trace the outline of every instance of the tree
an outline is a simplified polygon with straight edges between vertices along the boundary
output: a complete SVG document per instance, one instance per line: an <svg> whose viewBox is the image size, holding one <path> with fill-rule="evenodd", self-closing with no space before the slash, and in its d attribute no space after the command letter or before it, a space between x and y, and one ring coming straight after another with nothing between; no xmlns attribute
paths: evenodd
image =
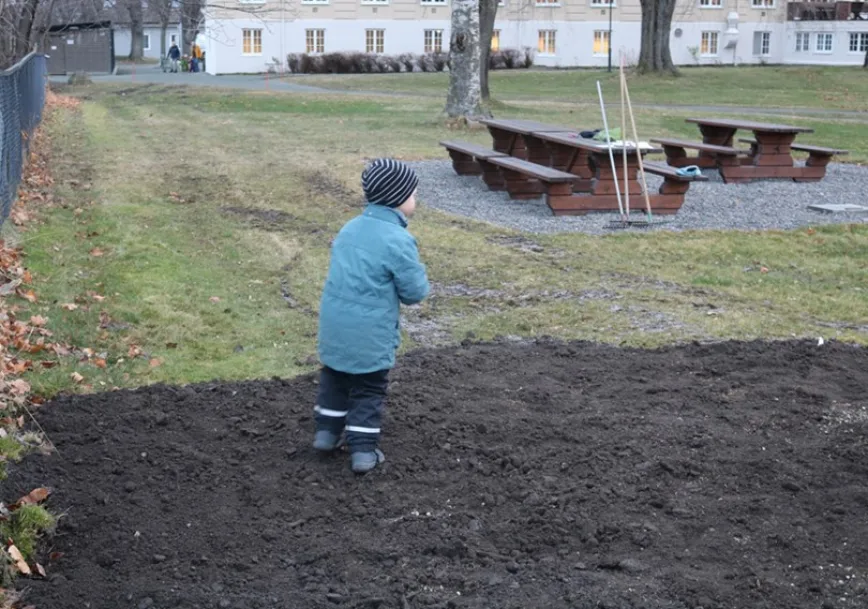
<svg viewBox="0 0 868 609"><path fill-rule="evenodd" d="M453 0L451 24L450 65L450 82L445 111L450 118L463 118L473 120L486 116L481 104L479 0Z"/></svg>
<svg viewBox="0 0 868 609"><path fill-rule="evenodd" d="M203 19L204 0L184 0L181 10L182 43L181 47L186 54L190 54L201 24Z"/></svg>
<svg viewBox="0 0 868 609"><path fill-rule="evenodd" d="M124 0L124 5L130 17L131 47L129 59L134 61L143 59L144 55L144 25L143 0Z"/></svg>
<svg viewBox="0 0 868 609"><path fill-rule="evenodd" d="M868 49L866 49L866 52L865 57L863 63L863 68L868 68Z"/></svg>
<svg viewBox="0 0 868 609"><path fill-rule="evenodd" d="M637 69L641 72L666 72L674 74L678 73L672 60L669 43L672 19L675 7L676 0L640 0L642 18L640 55Z"/></svg>
<svg viewBox="0 0 868 609"><path fill-rule="evenodd" d="M489 79L489 71L491 47L492 40L496 16L499 0L479 0L480 51L480 75L481 95L483 100L490 100Z"/></svg>
<svg viewBox="0 0 868 609"><path fill-rule="evenodd" d="M159 19L161 31L160 35L161 57L166 57L167 53L166 42L167 32L169 23L173 15L173 6L176 0L155 0L152 5Z"/></svg>

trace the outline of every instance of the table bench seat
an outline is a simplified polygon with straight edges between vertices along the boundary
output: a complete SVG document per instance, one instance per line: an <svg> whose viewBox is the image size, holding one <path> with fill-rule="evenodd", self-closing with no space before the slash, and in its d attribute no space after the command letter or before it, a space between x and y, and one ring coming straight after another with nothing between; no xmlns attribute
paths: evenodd
<svg viewBox="0 0 868 609"><path fill-rule="evenodd" d="M551 196L570 195L573 191L573 184L577 178L576 175L513 157L502 156L489 158L488 162L499 168L505 184L505 188L512 199L534 199L544 194L548 200Z"/></svg>
<svg viewBox="0 0 868 609"><path fill-rule="evenodd" d="M651 141L659 144L663 147L667 163L674 167L684 167L692 165L696 165L702 168L713 168L722 165L739 165L739 156L749 155L749 151L738 149L734 147L695 141L670 138L652 138ZM687 149L694 149L700 152L697 156L688 156Z"/></svg>
<svg viewBox="0 0 868 609"><path fill-rule="evenodd" d="M490 189L496 191L501 191L505 189L505 185L498 169L489 162L492 158L506 157L506 154L472 143L454 140L448 140L439 142L449 153L454 170L458 175L469 176L481 176L483 180Z"/></svg>

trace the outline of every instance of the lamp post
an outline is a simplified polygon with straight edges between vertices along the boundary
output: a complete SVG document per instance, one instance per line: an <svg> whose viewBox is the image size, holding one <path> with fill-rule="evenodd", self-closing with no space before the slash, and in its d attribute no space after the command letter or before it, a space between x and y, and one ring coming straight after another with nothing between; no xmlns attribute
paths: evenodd
<svg viewBox="0 0 868 609"><path fill-rule="evenodd" d="M612 5L615 0L609 0L608 6L609 10L609 24L607 44L608 50L608 72L612 72L612 44L611 46L612 38Z"/></svg>

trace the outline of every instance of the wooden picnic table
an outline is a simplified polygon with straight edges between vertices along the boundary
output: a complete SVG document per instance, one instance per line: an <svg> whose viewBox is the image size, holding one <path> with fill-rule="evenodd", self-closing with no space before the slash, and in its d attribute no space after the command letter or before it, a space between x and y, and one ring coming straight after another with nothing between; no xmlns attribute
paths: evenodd
<svg viewBox="0 0 868 609"><path fill-rule="evenodd" d="M479 121L487 127L493 139L493 149L498 152L542 165L549 166L550 162L548 148L542 141L535 137L535 133L548 132L576 132L568 127L548 124L536 121L520 119L484 119Z"/></svg>
<svg viewBox="0 0 868 609"><path fill-rule="evenodd" d="M754 143L749 154L731 163L720 163L717 155L712 151L700 150L699 156L692 160L699 166L705 168L718 168L725 182L747 182L754 179L773 178L791 178L796 181L817 181L825 175L825 165L831 157L830 153L822 166L797 167L792 155L793 143L798 134L814 132L811 128L746 120L706 118L689 118L685 121L697 124L703 137L703 144L727 147L732 147L735 134L740 130L752 131L754 135Z"/></svg>
<svg viewBox="0 0 868 609"><path fill-rule="evenodd" d="M578 176L573 183L573 192L584 196L559 197L555 203L561 207L560 213L586 213L590 211L618 211L616 179L624 204L629 191L631 209L644 210L646 205L639 176L639 156L662 152L662 148L627 146L627 189L624 188L624 147L612 147L615 169L613 174L608 144L573 134L558 132L537 132L532 135L543 141L550 148L551 168ZM645 172L665 176L667 180L656 193L648 192L653 213L675 213L681 206L691 178L679 178L673 169L645 162Z"/></svg>
<svg viewBox="0 0 868 609"><path fill-rule="evenodd" d="M552 168L571 173L579 177L576 183L576 192L594 192L598 194L615 194L614 179L619 180L619 186L623 189L624 169L623 147L613 147L612 152L614 157L617 176L613 176L607 145L603 142L581 137L576 134L553 132L546 132L533 134L549 147ZM641 196L641 185L638 178L639 164L636 148L627 146L627 172L631 195L635 193ZM662 148L640 148L643 157L650 153L661 153Z"/></svg>

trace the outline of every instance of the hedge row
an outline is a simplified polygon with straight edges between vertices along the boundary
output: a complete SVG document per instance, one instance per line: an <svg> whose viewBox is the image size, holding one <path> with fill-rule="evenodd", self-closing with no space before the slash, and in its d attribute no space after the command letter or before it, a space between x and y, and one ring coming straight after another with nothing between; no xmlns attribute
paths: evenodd
<svg viewBox="0 0 868 609"><path fill-rule="evenodd" d="M433 53L420 55L406 54L392 56L353 52L337 52L313 55L304 53L287 55L287 66L292 73L324 74L328 73L339 74L351 74L411 72L441 72L449 68L449 53ZM489 64L491 70L531 68L534 58L531 49L506 49L491 52Z"/></svg>

